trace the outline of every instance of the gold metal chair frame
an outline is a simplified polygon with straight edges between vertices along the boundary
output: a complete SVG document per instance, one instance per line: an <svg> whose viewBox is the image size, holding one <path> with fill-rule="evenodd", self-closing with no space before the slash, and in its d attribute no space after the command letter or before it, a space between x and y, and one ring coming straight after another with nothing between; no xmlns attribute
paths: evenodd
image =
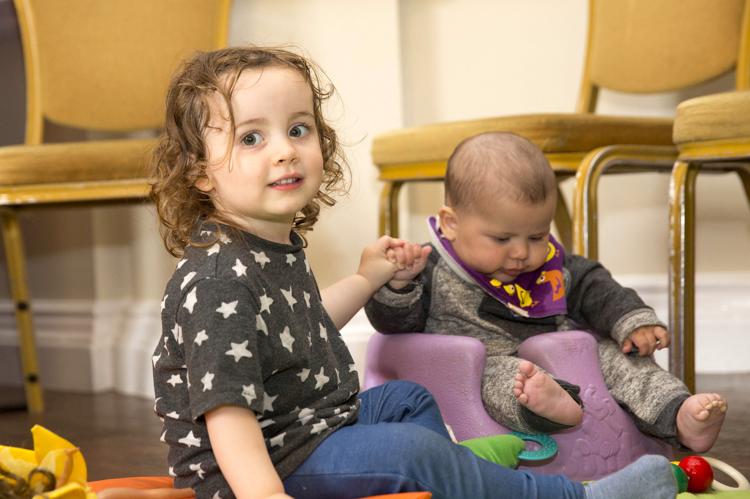
<svg viewBox="0 0 750 499"><path fill-rule="evenodd" d="M22 39L26 77L26 145L0 147L0 214L11 295L14 302L27 407L31 413L43 412L44 406L35 341L23 243L18 213L23 210L64 206L89 206L142 201L148 197L149 187L146 169L147 158L156 143L155 139L93 141L72 143L42 144L45 120L80 129L120 132L160 128L162 118L161 107L170 72L178 54L221 47L226 43L231 0L217 0L181 6L182 12L167 11L172 7L145 0L140 7L135 0L110 0L106 3L46 0L14 0ZM108 71L107 77L127 76L140 79L137 88L118 101L105 93L103 105L90 105L102 92L101 87L89 88L86 76L99 78ZM45 51L69 50L68 43L82 43L67 39L62 43L54 38L57 29L71 23L82 31L92 27L91 36L103 42L92 47L89 40L74 49L52 56ZM127 72L129 51L133 46L155 58L161 75ZM129 33L140 23L163 22L168 13L174 31L146 30L153 38L123 41L122 32ZM91 53L112 61L109 67L100 66L93 72L90 67ZM157 47L147 44L161 36L168 37ZM107 89L115 93L115 81L107 81ZM105 19L108 24L97 25L94 20ZM96 10L95 15L86 15L86 9ZM70 90L77 92L73 98L65 94ZM118 15L125 12L139 19ZM120 84L122 95L129 89ZM122 58L113 60L115 51ZM59 18L69 16L68 23ZM202 40L198 46L193 40Z"/></svg>

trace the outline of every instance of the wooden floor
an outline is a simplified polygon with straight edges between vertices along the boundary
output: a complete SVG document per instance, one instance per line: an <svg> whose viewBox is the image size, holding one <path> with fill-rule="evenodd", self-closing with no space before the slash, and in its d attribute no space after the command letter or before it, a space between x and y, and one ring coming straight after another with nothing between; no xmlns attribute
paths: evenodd
<svg viewBox="0 0 750 499"><path fill-rule="evenodd" d="M159 441L161 423L152 411L152 401L110 393L95 395L70 394L51 392L46 394L47 412L41 416L31 417L21 410L0 412L0 444L25 447L32 447L29 429L34 424L41 424L67 438L81 448L89 467L89 479L93 480L113 477L147 475L162 475L166 473L166 446ZM715 391L723 394L729 402L729 412L720 438L708 455L729 463L750 479L750 373L738 375L704 375L698 377L698 390L703 391ZM0 387L0 404L9 396ZM731 483L726 477L718 476L722 482Z"/></svg>

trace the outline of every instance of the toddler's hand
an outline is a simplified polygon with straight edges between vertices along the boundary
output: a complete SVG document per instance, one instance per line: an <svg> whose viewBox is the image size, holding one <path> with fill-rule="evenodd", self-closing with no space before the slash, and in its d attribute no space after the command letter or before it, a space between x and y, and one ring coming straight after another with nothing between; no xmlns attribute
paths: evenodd
<svg viewBox="0 0 750 499"><path fill-rule="evenodd" d="M426 264L428 255L431 251L431 246L425 246L423 247L418 244L404 242L404 245L391 247L386 251L387 258L397 266L397 270L388 284L395 289L399 289L404 287L414 279L424 268Z"/></svg>
<svg viewBox="0 0 750 499"><path fill-rule="evenodd" d="M398 269L396 261L387 254L404 246L405 242L399 239L392 238L388 236L382 236L378 240L364 248L361 256L360 263L357 273L363 276L371 283L373 292L378 289L392 278Z"/></svg>
<svg viewBox="0 0 750 499"><path fill-rule="evenodd" d="M665 348L669 345L670 340L668 331L664 328L660 326L643 326L633 331L623 343L622 350L626 354L632 352L635 346L638 350L638 355L643 356L649 356L653 354L655 350L659 350Z"/></svg>

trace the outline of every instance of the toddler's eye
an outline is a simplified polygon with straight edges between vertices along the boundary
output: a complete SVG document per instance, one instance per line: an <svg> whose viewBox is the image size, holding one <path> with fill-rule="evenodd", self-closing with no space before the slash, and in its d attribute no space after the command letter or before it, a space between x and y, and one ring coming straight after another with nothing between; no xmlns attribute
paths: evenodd
<svg viewBox="0 0 750 499"><path fill-rule="evenodd" d="M262 139L261 135L257 132L253 132L246 135L242 138L242 145L252 146L257 145Z"/></svg>
<svg viewBox="0 0 750 499"><path fill-rule="evenodd" d="M510 238L506 237L496 237L495 240L500 243L506 243L510 241Z"/></svg>
<svg viewBox="0 0 750 499"><path fill-rule="evenodd" d="M310 129L307 125L301 124L297 124L292 127L289 131L289 136L298 138L304 136L309 133Z"/></svg>

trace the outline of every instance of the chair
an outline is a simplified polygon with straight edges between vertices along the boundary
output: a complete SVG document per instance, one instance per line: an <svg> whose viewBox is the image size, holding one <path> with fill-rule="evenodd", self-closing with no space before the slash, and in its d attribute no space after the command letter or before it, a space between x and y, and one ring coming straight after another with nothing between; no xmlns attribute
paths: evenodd
<svg viewBox="0 0 750 499"><path fill-rule="evenodd" d="M15 304L27 406L30 412L41 412L43 408L42 390L37 371L37 361L21 231L17 216L19 212L30 208L78 205L96 205L145 199L148 192L145 164L156 139L125 139L53 144L43 144L45 122L96 132L128 132L159 129L162 121L164 96L171 74L182 58L197 50L210 50L224 45L226 41L230 0L183 0L177 9L172 3L147 0L110 0L103 2L88 0L14 0L20 28L25 62L27 103L25 144L0 148L0 212L12 298Z"/></svg>
<svg viewBox="0 0 750 499"><path fill-rule="evenodd" d="M646 0L616 1L590 0L586 61L576 114L540 114L500 117L428 125L389 132L375 137L372 147L373 161L379 170L379 179L384 182L380 199L380 232L398 236L398 197L401 187L407 182L440 180L444 175L447 158L460 141L472 135L489 131L510 131L526 137L541 147L561 180L574 176L586 155L600 148L617 144L638 145L639 155L628 162L641 167L669 171L676 155L671 138L672 119L594 115L599 88L638 93L651 93L685 87L711 78L730 70L735 64L744 0L713 1L709 0L665 0L657 2ZM560 195L555 223L564 245L572 248L573 233L595 235L595 227L572 227L568 209ZM589 220L596 220L596 204L588 202ZM596 182L591 180L590 189L595 190ZM691 33L687 41L683 33ZM578 215L573 223L581 223ZM588 245L595 247L593 240Z"/></svg>
<svg viewBox="0 0 750 499"><path fill-rule="evenodd" d="M596 479L620 469L644 454L660 454L672 457L671 448L665 443L640 433L631 419L608 393L599 366L597 342L591 334L581 331L543 333L526 340L519 347L519 355L561 378L581 386L581 397L584 403L584 418L580 427L553 434L558 446L558 455L547 463L527 467L545 473L562 473L574 480ZM482 402L481 389L485 360L485 346L478 340L469 337L432 334L400 334L386 335L375 333L368 344L364 383L365 389L396 379L406 379L423 385L434 395L443 416L459 441L477 437L510 432L487 414Z"/></svg>
<svg viewBox="0 0 750 499"><path fill-rule="evenodd" d="M673 337L670 347L670 363L692 391L695 387L695 219L696 179L698 174L704 172L714 173L733 172L738 174L750 203L750 71L738 75L738 86L744 90L700 97L682 102L678 107L674 128L674 140L680 153L671 174L669 211L670 215L670 321ZM745 54L750 55L750 35L745 41ZM750 23L750 15L746 15L745 23Z"/></svg>

